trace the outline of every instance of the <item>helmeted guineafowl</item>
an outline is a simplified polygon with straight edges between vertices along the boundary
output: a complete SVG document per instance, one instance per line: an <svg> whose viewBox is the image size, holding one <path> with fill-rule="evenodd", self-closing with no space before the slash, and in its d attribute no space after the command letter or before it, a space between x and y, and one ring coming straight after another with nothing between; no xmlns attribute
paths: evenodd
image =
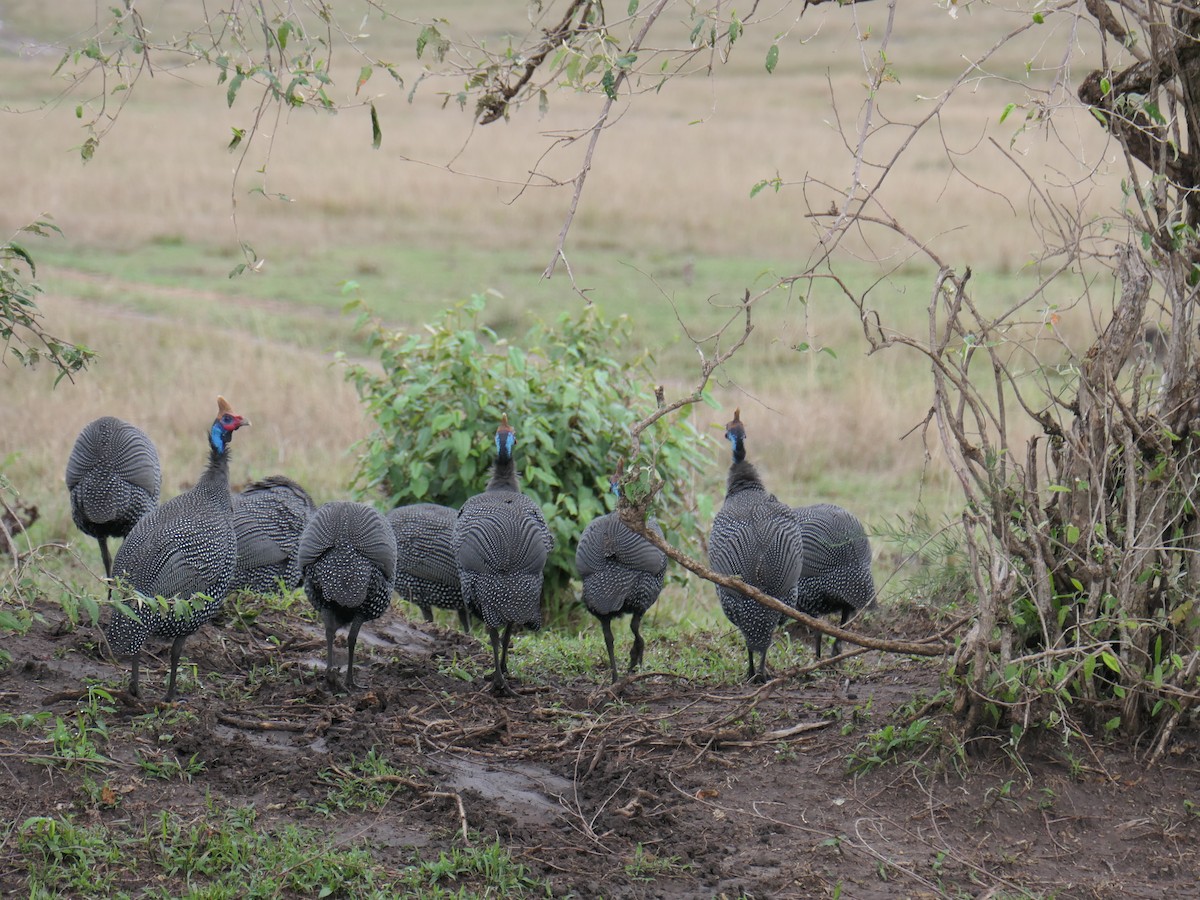
<svg viewBox="0 0 1200 900"><path fill-rule="evenodd" d="M70 497L72 519L79 529L98 541L106 578L112 577L112 558L107 544L108 537L126 537L137 522L158 503L161 484L160 461L152 441L141 429L118 418L106 416L94 420L83 428L76 440L67 463L65 478Z"/></svg>
<svg viewBox="0 0 1200 900"><path fill-rule="evenodd" d="M431 503L421 503L397 507L385 516L395 535L397 548L396 592L400 597L417 604L427 622L433 621L432 606L457 611L464 632L470 630L469 614L463 601L460 580L454 554L453 534L458 513L453 508Z"/></svg>
<svg viewBox="0 0 1200 900"><path fill-rule="evenodd" d="M216 615L226 594L234 572L237 550L228 477L229 445L234 431L251 422L234 413L223 397L218 397L218 414L209 431L209 463L195 486L146 514L131 531L114 557L113 574L136 593L125 602L134 617L115 608L105 633L114 653L132 657L130 693L137 697L140 652L149 634L171 638L170 673L165 701L173 700L179 659L185 639ZM142 598L166 598L169 607L162 609L147 605ZM187 610L179 610L174 603L182 599Z"/></svg>
<svg viewBox="0 0 1200 900"><path fill-rule="evenodd" d="M334 639L338 628L349 626L346 686L354 689L354 656L358 633L363 623L378 618L388 609L394 587L396 564L396 546L394 534L382 514L367 504L348 501L333 501L318 508L310 517L302 535L294 564L309 601L321 616L325 627L327 650L326 680L331 689L336 687L336 669L333 658Z"/></svg>
<svg viewBox="0 0 1200 900"><path fill-rule="evenodd" d="M236 568L230 590L247 590L259 593L276 593L281 578L289 589L297 585L287 582L291 560L295 557L301 534L315 506L309 494L296 482L282 475L274 475L250 484L233 496L233 521L238 543Z"/></svg>
<svg viewBox="0 0 1200 900"><path fill-rule="evenodd" d="M746 437L739 410L735 410L734 419L727 425L725 435L732 445L732 461L727 479L726 498L713 523L709 543L710 564L716 573L736 577L790 606L794 606L798 581L802 570L803 543L801 531L791 509L767 492L756 469L746 458ZM766 652L781 615L740 592L718 585L716 590L724 613L745 637L749 660L748 679L766 682ZM755 653L760 659L756 672Z"/></svg>
<svg viewBox="0 0 1200 900"><path fill-rule="evenodd" d="M494 655L493 692L507 696L516 696L506 681L508 647L513 627L523 625L537 630L541 623L540 603L544 566L555 541L537 503L520 492L513 459L515 434L505 415L495 435L496 456L486 491L468 498L459 513L455 531L455 555L465 604L487 625Z"/></svg>
<svg viewBox="0 0 1200 900"><path fill-rule="evenodd" d="M870 544L862 524L852 513L834 504L823 503L795 508L794 514L802 532L804 544L803 564L797 592L796 609L816 617L840 611L843 627L852 615L872 604L875 598L875 587L872 574ZM814 649L817 659L821 654L821 632L814 632ZM835 655L839 652L839 641L835 638L833 651Z"/></svg>
<svg viewBox="0 0 1200 900"><path fill-rule="evenodd" d="M629 671L634 672L642 661L644 642L639 629L643 615L654 604L662 590L668 558L662 551L621 522L617 511L596 517L587 525L579 539L575 559L582 582L583 601L586 607L601 623L613 682L618 681L610 619L628 613L632 616L630 626L634 641L630 654ZM611 491L619 497L622 464L619 460L616 474L610 481ZM656 521L649 519L646 526L661 538L663 533Z"/></svg>

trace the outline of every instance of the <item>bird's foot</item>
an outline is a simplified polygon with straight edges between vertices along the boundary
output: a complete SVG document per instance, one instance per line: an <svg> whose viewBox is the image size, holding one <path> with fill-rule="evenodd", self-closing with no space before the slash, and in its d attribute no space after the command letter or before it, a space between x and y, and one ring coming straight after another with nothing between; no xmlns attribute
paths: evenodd
<svg viewBox="0 0 1200 900"><path fill-rule="evenodd" d="M500 677L493 677L492 681L491 692L495 697L515 698L519 696L512 688L501 673Z"/></svg>

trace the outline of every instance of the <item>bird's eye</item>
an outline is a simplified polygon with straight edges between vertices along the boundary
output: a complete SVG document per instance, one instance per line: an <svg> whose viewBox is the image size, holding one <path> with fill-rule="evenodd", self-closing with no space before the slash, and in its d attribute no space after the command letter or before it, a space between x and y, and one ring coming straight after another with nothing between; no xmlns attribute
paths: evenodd
<svg viewBox="0 0 1200 900"><path fill-rule="evenodd" d="M221 419L223 424L231 424L234 418L229 414L224 414Z"/></svg>

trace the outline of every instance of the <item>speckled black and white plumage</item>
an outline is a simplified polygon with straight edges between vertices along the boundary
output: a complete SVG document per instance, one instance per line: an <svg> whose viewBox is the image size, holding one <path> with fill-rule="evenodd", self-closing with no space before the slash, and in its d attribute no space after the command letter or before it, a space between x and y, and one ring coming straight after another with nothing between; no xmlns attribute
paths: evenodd
<svg viewBox="0 0 1200 900"><path fill-rule="evenodd" d="M333 661L333 648L336 630L349 625L346 687L354 689L354 654L358 633L363 623L380 617L390 606L396 571L396 545L393 531L382 514L366 504L347 501L334 501L321 506L310 516L301 538L294 565L309 601L321 616L326 630L327 656L326 679L331 688L336 687L336 668Z"/></svg>
<svg viewBox="0 0 1200 900"><path fill-rule="evenodd" d="M505 418L496 433L496 456L487 490L468 499L458 514L454 538L455 554L464 602L487 626L494 654L493 692L511 697L514 693L506 682L507 654L512 631L518 625L538 629L542 623L540 606L544 566L555 541L536 502L520 492L512 454L516 435Z"/></svg>
<svg viewBox="0 0 1200 900"><path fill-rule="evenodd" d="M656 601L663 587L667 558L663 552L622 523L616 511L597 517L586 526L577 544L576 565L582 580L583 601L586 607L600 622L605 640L612 680L618 681L610 619L627 613L631 615L631 630L634 640L630 655L629 672L635 671L643 659L644 643L639 630L642 617ZM652 518L646 526L661 538L662 530ZM614 494L619 491L618 481L612 483Z"/></svg>
<svg viewBox="0 0 1200 900"><path fill-rule="evenodd" d="M251 423L232 412L224 398L218 398L219 413L209 431L209 464L194 487L147 513L133 528L113 559L113 572L118 581L135 593L123 596L126 604L136 615L132 617L115 608L105 632L113 653L132 657L130 693L137 697L140 651L149 634L172 639L170 673L165 701L173 700L179 658L185 639L216 615L226 595L234 572L237 550L228 477L229 443L235 430ZM170 607L165 610L152 609L139 598L165 597ZM186 601L184 612L174 608L176 600Z"/></svg>
<svg viewBox="0 0 1200 900"><path fill-rule="evenodd" d="M67 463L65 478L70 498L72 518L77 528L98 541L106 576L112 578L112 560L107 542L109 538L125 537L139 520L158 503L161 485L161 473L159 459L153 443L141 429L118 418L106 416L92 421L82 429L73 447Z"/></svg>
<svg viewBox="0 0 1200 900"><path fill-rule="evenodd" d="M417 604L427 622L433 621L432 606L457 611L464 632L470 630L469 614L462 598L461 582L455 560L453 536L458 512L450 507L429 503L420 503L396 507L386 517L396 537L397 556L396 592L401 598Z"/></svg>
<svg viewBox="0 0 1200 900"><path fill-rule="evenodd" d="M803 565L797 592L796 609L815 617L840 612L843 627L852 615L872 604L876 597L871 565L872 554L868 538L861 523L852 513L837 505L823 503L795 508L794 514L802 532L804 543ZM821 653L821 633L814 634L814 651L818 659ZM833 651L835 655L839 652L839 643L835 638Z"/></svg>
<svg viewBox="0 0 1200 900"><path fill-rule="evenodd" d="M281 578L288 588L297 586L287 581L291 562L295 556L301 534L315 506L309 494L296 482L282 475L274 475L252 483L233 496L233 521L238 543L236 568L229 590L247 590L265 594L278 592Z"/></svg>
<svg viewBox="0 0 1200 900"><path fill-rule="evenodd" d="M732 445L733 459L728 475L726 498L713 523L709 541L709 558L712 569L719 574L737 577L780 601L793 607L803 563L803 540L801 530L792 510L766 490L754 466L746 460L745 432L738 409L725 432ZM737 591L718 585L716 589L724 614L744 635L749 659L748 679L766 682L766 652L781 615ZM755 667L756 653L760 663Z"/></svg>

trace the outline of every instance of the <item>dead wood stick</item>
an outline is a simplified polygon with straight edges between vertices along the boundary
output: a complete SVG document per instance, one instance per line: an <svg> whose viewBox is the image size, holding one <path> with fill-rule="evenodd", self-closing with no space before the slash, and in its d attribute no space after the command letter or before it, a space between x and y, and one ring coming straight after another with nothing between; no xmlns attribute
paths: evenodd
<svg viewBox="0 0 1200 900"><path fill-rule="evenodd" d="M307 725L302 723L289 722L274 720L256 720L239 718L222 712L216 716L218 722L228 726L247 730L270 731L301 732L306 731Z"/></svg>

